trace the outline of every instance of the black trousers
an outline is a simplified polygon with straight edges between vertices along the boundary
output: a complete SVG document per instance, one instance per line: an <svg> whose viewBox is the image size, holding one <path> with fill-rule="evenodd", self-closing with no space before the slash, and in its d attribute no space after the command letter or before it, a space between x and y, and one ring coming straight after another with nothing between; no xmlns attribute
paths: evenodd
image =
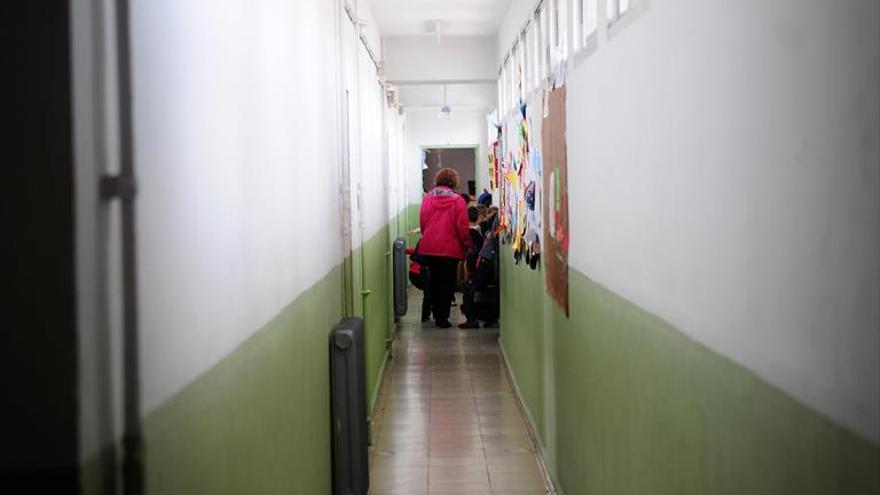
<svg viewBox="0 0 880 495"><path fill-rule="evenodd" d="M421 314L421 319L426 320L430 318L431 312L431 301L430 278L425 275L410 272L409 275L410 280L414 286L423 291L423 296Z"/></svg>
<svg viewBox="0 0 880 495"><path fill-rule="evenodd" d="M439 322L448 321L453 293L456 284L457 270L459 260L454 258L431 256L425 256L430 272L430 293L432 301L431 305L435 320Z"/></svg>
<svg viewBox="0 0 880 495"><path fill-rule="evenodd" d="M491 286L485 288L482 292L483 300L476 303L475 310L477 318L488 324L493 324L498 322L500 314L500 292L498 286Z"/></svg>
<svg viewBox="0 0 880 495"><path fill-rule="evenodd" d="M475 300L476 292L476 287L472 281L467 280L462 287L462 304L461 309L467 319L468 322L473 322L477 320L477 312Z"/></svg>

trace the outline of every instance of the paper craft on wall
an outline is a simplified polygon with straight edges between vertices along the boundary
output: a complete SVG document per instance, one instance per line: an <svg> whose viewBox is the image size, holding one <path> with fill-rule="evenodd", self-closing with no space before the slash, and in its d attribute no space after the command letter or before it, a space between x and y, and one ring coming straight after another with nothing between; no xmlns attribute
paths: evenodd
<svg viewBox="0 0 880 495"><path fill-rule="evenodd" d="M490 146L489 157L489 181L490 187L493 191L499 187L499 183L500 163L502 154L501 153L501 148L500 139L496 139ZM496 128L499 136L500 134L500 126L496 126Z"/></svg>
<svg viewBox="0 0 880 495"><path fill-rule="evenodd" d="M495 175L495 180L499 193L499 233L503 243L511 245L516 264L523 262L533 269L537 269L541 258L543 230L543 202L542 155L540 151L541 122L544 103L544 92L536 91L518 105L516 110L510 114L497 125L497 138L490 144L492 165L490 169Z"/></svg>
<svg viewBox="0 0 880 495"><path fill-rule="evenodd" d="M490 117L497 131L495 138L490 144L490 183L497 188L499 201L497 234L504 244L510 245L517 266L525 259L525 264L535 270L543 260L547 291L568 316L568 251L569 247L565 111L564 54L555 59L558 67L550 81L555 89L548 91L538 89L533 91L511 112L495 120ZM519 93L522 94L521 71L517 69Z"/></svg>

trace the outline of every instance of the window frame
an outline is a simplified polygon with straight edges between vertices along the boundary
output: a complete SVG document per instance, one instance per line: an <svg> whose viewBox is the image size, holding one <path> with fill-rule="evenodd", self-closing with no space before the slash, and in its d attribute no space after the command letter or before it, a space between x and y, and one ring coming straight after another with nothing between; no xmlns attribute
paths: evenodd
<svg viewBox="0 0 880 495"><path fill-rule="evenodd" d="M583 18L583 23L581 35L581 39L582 47L589 47L591 38L597 37L599 23L598 6L599 0L579 0L581 6L581 10ZM590 17L590 12L592 9L592 19ZM590 19L592 22L592 26L590 26Z"/></svg>
<svg viewBox="0 0 880 495"><path fill-rule="evenodd" d="M606 0L606 22L609 27L616 23L622 18L631 10L632 4L631 0Z"/></svg>

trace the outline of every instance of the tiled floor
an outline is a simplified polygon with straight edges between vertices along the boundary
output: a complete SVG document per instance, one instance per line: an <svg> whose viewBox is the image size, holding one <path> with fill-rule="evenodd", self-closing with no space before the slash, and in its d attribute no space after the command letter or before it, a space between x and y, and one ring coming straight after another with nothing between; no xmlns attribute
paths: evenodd
<svg viewBox="0 0 880 495"><path fill-rule="evenodd" d="M409 314L403 319L377 403L373 426L374 446L371 450L371 495L408 494L547 494L536 455L506 376L497 343L499 329L460 330L435 328L432 323L422 325L418 320L421 292L410 293ZM457 308L453 308L452 322L463 320Z"/></svg>

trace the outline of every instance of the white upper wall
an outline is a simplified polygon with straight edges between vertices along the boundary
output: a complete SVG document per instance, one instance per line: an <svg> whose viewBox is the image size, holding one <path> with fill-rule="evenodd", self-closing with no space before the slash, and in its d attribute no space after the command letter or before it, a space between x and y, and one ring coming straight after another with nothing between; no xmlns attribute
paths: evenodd
<svg viewBox="0 0 880 495"><path fill-rule="evenodd" d="M381 60L383 56L382 51L382 34L373 10L372 3L376 0L344 0L355 13L360 24L360 31L364 36L368 45L374 56Z"/></svg>
<svg viewBox="0 0 880 495"><path fill-rule="evenodd" d="M506 10L510 0L476 0L452 2L445 0L370 0L383 36L408 36L433 35L435 21L439 21L440 35L467 36L487 36L496 34L498 24Z"/></svg>
<svg viewBox="0 0 880 495"><path fill-rule="evenodd" d="M393 81L426 81L432 84L399 86L400 98L407 111L407 157L404 164L407 168L410 203L421 202L421 147L432 145L479 145L475 172L479 187L487 183L486 114L496 103L496 83L488 83L447 85L447 102L452 109L452 118L447 120L437 117L444 102L442 85L435 82L447 80L494 80L497 74L494 65L496 42L495 37L443 37L439 39L409 36L405 37L393 37L385 39L386 79Z"/></svg>
<svg viewBox="0 0 880 495"><path fill-rule="evenodd" d="M326 0L276 0L211 2L159 0L131 5L135 161L139 183L137 206L142 412L149 413L218 362L342 261L340 158L347 149L352 179L352 247L356 247L407 205L406 117L386 108L374 66L346 15ZM80 456L86 461L117 442L122 432L122 381L119 204L100 201L96 188L102 175L118 169L114 0L76 0L72 22L77 201L76 206L79 340ZM378 33L364 26L366 41L379 47ZM346 90L349 97L346 113L339 105ZM362 2L359 17L372 18ZM345 114L350 125L339 126ZM350 141L343 144L343 127Z"/></svg>
<svg viewBox="0 0 880 495"><path fill-rule="evenodd" d="M510 4L506 14L500 23L496 37L495 69L497 70L514 41L520 34L522 28L529 19L531 19L538 1L536 0L510 0Z"/></svg>
<svg viewBox="0 0 880 495"><path fill-rule="evenodd" d="M496 43L493 37L451 37L438 39L419 37L393 37L385 39L385 76L390 81L425 82L429 84L415 85L408 84L399 86L401 103L408 108L422 110L433 108L438 112L444 101L444 86L436 82L454 80L493 80L496 76L493 65ZM471 111L481 110L484 114L496 102L496 83L446 84L446 102L456 111L463 109Z"/></svg>
<svg viewBox="0 0 880 495"><path fill-rule="evenodd" d="M408 154L407 149L407 116L394 108L386 108L386 127L388 134L388 162L389 178L388 182L389 204L388 221L393 220L397 215L405 210L410 203L407 195L410 167L406 167Z"/></svg>
<svg viewBox="0 0 880 495"><path fill-rule="evenodd" d="M430 37L411 37L385 37L385 75L388 80L442 80L465 79L492 79L498 76L494 65L496 42L494 37L444 37L437 39Z"/></svg>
<svg viewBox="0 0 880 495"><path fill-rule="evenodd" d="M598 49L568 71L568 144L572 266L636 304L664 318L690 336L747 367L801 401L868 438L880 440L880 227L880 143L880 4L874 0L798 0L725 2L633 0L631 13L612 28L608 40L601 29ZM524 18L503 23L521 27ZM498 41L506 50L512 39Z"/></svg>
<svg viewBox="0 0 880 495"><path fill-rule="evenodd" d="M151 411L214 364L340 263L337 112L334 54L334 3L316 0L302 2L237 0L225 2L157 0L132 4L132 54L136 157L139 181L138 216L143 411Z"/></svg>
<svg viewBox="0 0 880 495"><path fill-rule="evenodd" d="M348 154L347 162L350 172L348 187L350 192L352 246L357 247L386 225L388 217L391 213L387 186L392 174L387 168L385 140L397 128L385 125L384 118L386 114L384 89L380 86L376 68L360 40L353 25L346 18L340 27L342 39L346 40L340 48L340 55L342 62L340 95L344 95L348 106L343 116L349 120L342 127L348 142L345 148Z"/></svg>

